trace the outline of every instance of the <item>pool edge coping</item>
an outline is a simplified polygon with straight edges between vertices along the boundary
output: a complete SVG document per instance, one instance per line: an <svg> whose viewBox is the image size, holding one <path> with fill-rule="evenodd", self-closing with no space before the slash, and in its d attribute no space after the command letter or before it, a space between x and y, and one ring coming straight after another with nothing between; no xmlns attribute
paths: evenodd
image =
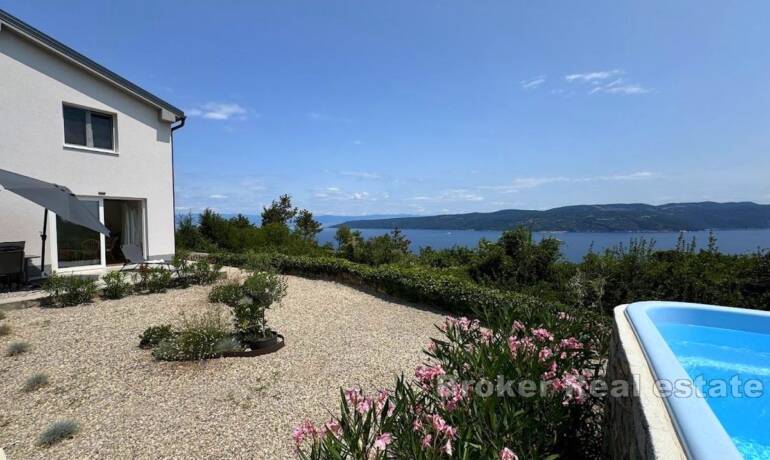
<svg viewBox="0 0 770 460"><path fill-rule="evenodd" d="M652 389L655 381L654 374L644 353L643 348L626 313L628 304L618 306L614 308L615 325L620 343L618 345L622 348L633 382L634 388L644 420L644 428L647 433L655 458L664 459L688 459L686 451L679 437L678 432L664 401L655 394Z"/></svg>

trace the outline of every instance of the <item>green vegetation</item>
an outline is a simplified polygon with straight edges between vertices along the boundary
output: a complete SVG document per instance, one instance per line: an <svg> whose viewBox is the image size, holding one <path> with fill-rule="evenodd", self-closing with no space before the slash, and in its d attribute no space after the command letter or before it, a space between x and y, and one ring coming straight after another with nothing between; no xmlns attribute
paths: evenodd
<svg viewBox="0 0 770 460"><path fill-rule="evenodd" d="M49 378L47 374L43 373L35 373L27 378L23 387L22 386L22 391L27 392L33 392L49 384Z"/></svg>
<svg viewBox="0 0 770 460"><path fill-rule="evenodd" d="M267 337L270 331L267 326L265 312L276 303L280 303L287 291L287 283L283 277L269 272L256 272L246 279L241 287L242 296L240 300L229 305L232 309L234 326L239 335L246 340L256 337Z"/></svg>
<svg viewBox="0 0 770 460"><path fill-rule="evenodd" d="M90 302L96 294L97 290L96 284L96 280L88 277L68 276L53 274L44 281L43 290L48 293L49 305L55 307L68 307Z"/></svg>
<svg viewBox="0 0 770 460"><path fill-rule="evenodd" d="M135 289L140 292L153 293L163 293L172 285L172 272L164 267L156 267L145 265L141 265L137 271L138 279L135 285Z"/></svg>
<svg viewBox="0 0 770 460"><path fill-rule="evenodd" d="M72 438L79 430L79 425L75 422L71 420L61 420L63 421L58 421L50 425L38 438L38 445L43 446L50 446L66 439Z"/></svg>
<svg viewBox="0 0 770 460"><path fill-rule="evenodd" d="M164 340L172 338L174 334L173 329L171 325L160 325L156 326L151 326L144 331L140 337L140 342L139 344L140 348L152 348L158 345Z"/></svg>
<svg viewBox="0 0 770 460"><path fill-rule="evenodd" d="M174 327L171 335L160 341L153 350L152 354L156 359L168 361L198 360L220 356L223 352L229 350L228 345L232 344L231 339L232 334L227 321L222 311L217 308L210 308L200 313L194 314L182 313L178 326Z"/></svg>
<svg viewBox="0 0 770 460"><path fill-rule="evenodd" d="M0 324L0 336L5 336L10 335L10 334L12 330L11 326L8 324Z"/></svg>
<svg viewBox="0 0 770 460"><path fill-rule="evenodd" d="M10 357L19 355L27 352L31 347L30 343L24 342L13 342L7 347L6 352L6 356Z"/></svg>
<svg viewBox="0 0 770 460"><path fill-rule="evenodd" d="M503 210L494 212L352 221L342 224L354 228L384 228L458 230L506 230L521 226L537 231L610 232L617 231L665 231L749 228L770 228L770 205L761 205L749 202L726 203L702 202L698 203L675 203L656 206L641 204L618 204L567 206L543 211L529 210Z"/></svg>
<svg viewBox="0 0 770 460"><path fill-rule="evenodd" d="M264 226L259 228L239 218L225 220L209 210L198 224L184 230L203 248L208 247L212 264L240 267L257 272L272 272L335 280L480 320L450 318L442 329L445 336L428 347L429 362L415 370L416 379L399 378L391 392L368 397L355 387L341 392L340 416L325 423L323 429L306 422L295 429L294 436L301 458L439 458L450 453L461 458L590 458L601 457L604 396L589 395L586 390L593 380L602 379L601 365L606 357L611 321L609 313L615 305L643 300L678 300L764 309L770 304L770 252L741 255L721 254L713 234L706 249L698 250L682 236L675 250L655 251L654 241L641 239L597 253L589 252L579 264L563 260L558 239L534 240L529 229L519 228L504 232L498 241L482 240L476 248L422 249L418 255L408 252L409 243L400 231L365 240L359 232L341 225L336 232L336 247L322 247L289 226L294 218L288 197L281 197L263 217ZM473 393L438 385L431 377L440 375L467 381L494 380L498 374L513 382L528 380L545 383L550 390L533 398L500 397L482 398ZM233 284L214 287L209 300L237 306L243 301L242 286ZM235 246L210 236L204 229L205 219L223 226L225 233L261 235L251 240L244 238ZM286 235L270 246L266 235Z"/></svg>
<svg viewBox="0 0 770 460"><path fill-rule="evenodd" d="M105 285L102 291L102 297L109 299L120 299L130 294L134 288L124 273L117 271L113 271L103 275L102 280L105 284Z"/></svg>

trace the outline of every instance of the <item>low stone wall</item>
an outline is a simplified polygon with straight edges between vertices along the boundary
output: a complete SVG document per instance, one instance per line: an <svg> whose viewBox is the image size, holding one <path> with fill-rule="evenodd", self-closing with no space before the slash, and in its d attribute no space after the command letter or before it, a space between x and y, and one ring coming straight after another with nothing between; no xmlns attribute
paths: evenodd
<svg viewBox="0 0 770 460"><path fill-rule="evenodd" d="M621 380L629 382L632 391L626 396L611 395L608 399L607 435L605 448L611 459L687 459L663 400L654 393L654 378L634 332L625 315L626 305L615 308L613 334L611 340L607 373L608 382Z"/></svg>

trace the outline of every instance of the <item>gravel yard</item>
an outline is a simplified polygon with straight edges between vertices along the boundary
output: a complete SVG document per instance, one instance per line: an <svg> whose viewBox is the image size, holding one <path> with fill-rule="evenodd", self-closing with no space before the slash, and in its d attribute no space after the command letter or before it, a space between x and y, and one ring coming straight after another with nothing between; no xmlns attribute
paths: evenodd
<svg viewBox="0 0 770 460"><path fill-rule="evenodd" d="M196 287L60 309L33 308L7 312L6 322L13 328L10 336L0 337L0 443L9 460L25 458L236 458L273 459L292 458L291 428L306 418L319 422L338 410L339 386L360 385L369 390L394 384L394 374L410 372L422 359L421 351L429 337L438 335L433 325L441 321L441 314L385 300L336 283L288 276L290 290L282 305L268 312L271 325L286 337L286 346L275 354L249 358L222 358L202 362L172 363L154 361L149 351L137 348L139 334L148 326L175 321L181 311L204 310L209 304L206 299L210 287ZM35 445L38 435L54 421L70 418L80 424L81 431L73 438L46 449ZM21 390L27 377L39 371L49 374L50 385L28 394ZM4 356L9 342L29 341L31 350L14 358Z"/></svg>

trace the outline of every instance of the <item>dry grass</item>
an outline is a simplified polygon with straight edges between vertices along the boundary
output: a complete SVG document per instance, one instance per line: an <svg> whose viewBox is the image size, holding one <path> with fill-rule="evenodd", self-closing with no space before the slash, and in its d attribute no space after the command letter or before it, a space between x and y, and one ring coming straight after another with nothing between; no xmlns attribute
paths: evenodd
<svg viewBox="0 0 770 460"><path fill-rule="evenodd" d="M33 344L29 352L12 358L0 357L0 401L0 445L10 458L221 458L292 459L290 430L305 418L321 420L338 407L338 387L359 384L369 388L392 385L394 373L409 372L422 360L421 349L436 332L432 325L440 321L440 314L384 300L335 283L289 277L289 292L283 305L268 313L272 325L287 337L287 345L277 353L253 358L228 358L202 362L172 363L154 361L148 350L138 349L138 337L146 327L175 321L181 311L202 311L207 305L208 287L197 287L61 309L30 308L7 313L14 325L14 337ZM46 448L36 445L38 437L55 420L77 420L80 430L76 436ZM19 392L29 374L43 370L50 376L51 384L31 393ZM0 336L0 346L6 348L11 338Z"/></svg>

